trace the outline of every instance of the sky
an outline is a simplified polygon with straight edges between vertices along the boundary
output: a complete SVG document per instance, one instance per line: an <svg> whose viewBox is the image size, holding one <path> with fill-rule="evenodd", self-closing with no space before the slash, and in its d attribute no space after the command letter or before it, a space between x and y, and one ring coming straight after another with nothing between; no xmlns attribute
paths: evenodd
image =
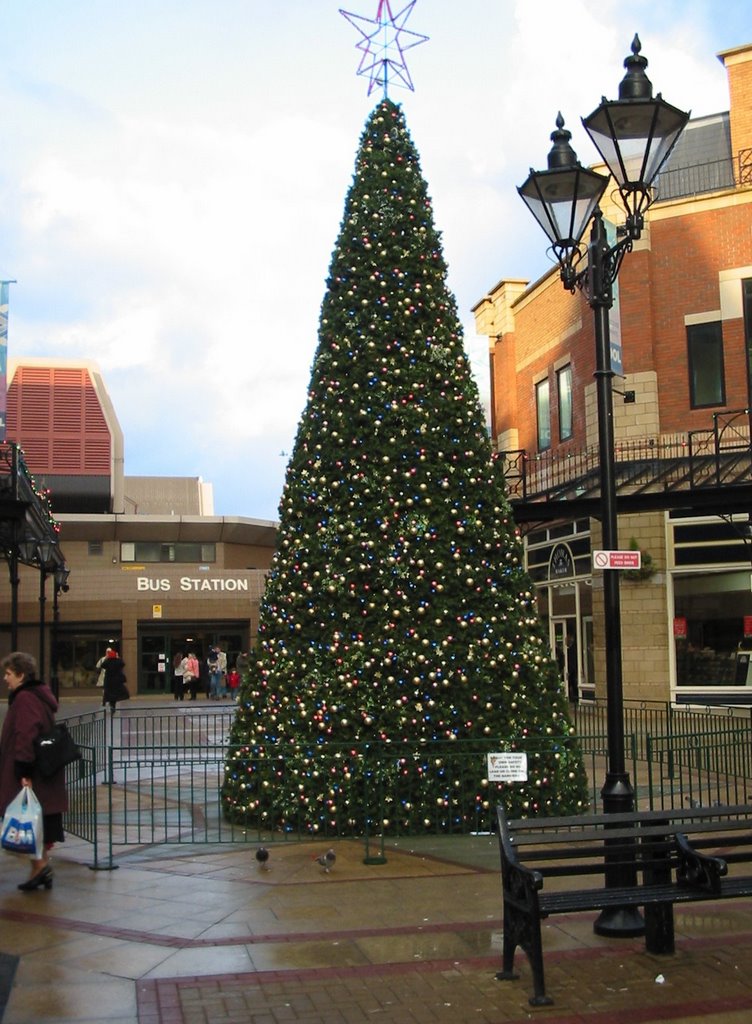
<svg viewBox="0 0 752 1024"><path fill-rule="evenodd" d="M11 279L7 356L87 360L98 363L125 435L125 474L198 477L213 484L215 514L275 520L287 463L305 401L325 284L363 125L382 93L368 94L368 79L357 75L359 35L338 7L373 19L377 0L0 0L0 279ZM615 99L633 36L638 31L655 92L697 117L728 109L727 77L717 53L752 41L752 6L748 0L568 0L418 0L405 27L431 38L406 53L415 91L391 88L389 97L402 104L428 187L481 396L488 396L487 340L476 336L471 308L503 277L534 280L549 269L545 237L515 192L532 167L544 168L557 113L561 110L579 158L586 165L597 157L579 122L606 97ZM391 0L395 15L409 0Z"/></svg>

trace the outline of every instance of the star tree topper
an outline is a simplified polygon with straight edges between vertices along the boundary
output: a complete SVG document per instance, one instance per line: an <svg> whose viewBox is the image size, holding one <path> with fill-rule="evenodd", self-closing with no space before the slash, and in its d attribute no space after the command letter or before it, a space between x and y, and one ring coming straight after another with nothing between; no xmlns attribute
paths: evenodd
<svg viewBox="0 0 752 1024"><path fill-rule="evenodd" d="M378 86L382 87L386 99L390 83L415 91L404 55L405 51L426 41L429 37L406 29L405 25L412 12L417 0L410 0L396 15L392 14L390 0L378 0L376 18L369 18L340 9L340 13L358 30L362 37L356 46L363 54L356 74L369 76L368 96Z"/></svg>

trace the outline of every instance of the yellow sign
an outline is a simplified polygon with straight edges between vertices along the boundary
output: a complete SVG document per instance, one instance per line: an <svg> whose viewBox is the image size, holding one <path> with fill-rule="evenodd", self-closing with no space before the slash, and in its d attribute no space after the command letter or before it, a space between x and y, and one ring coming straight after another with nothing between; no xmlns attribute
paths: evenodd
<svg viewBox="0 0 752 1024"><path fill-rule="evenodd" d="M161 619L162 615L162 604L156 604L152 606L152 617L155 619Z"/></svg>

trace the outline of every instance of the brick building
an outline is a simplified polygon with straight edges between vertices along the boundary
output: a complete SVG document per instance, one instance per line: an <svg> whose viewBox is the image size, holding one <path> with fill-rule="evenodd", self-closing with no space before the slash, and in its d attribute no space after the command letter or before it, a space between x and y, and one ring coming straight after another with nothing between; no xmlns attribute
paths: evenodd
<svg viewBox="0 0 752 1024"><path fill-rule="evenodd" d="M728 74L730 110L691 120L657 183L657 199L647 214L645 231L620 268L611 320L614 378L614 420L620 548L639 547L647 564L640 573L623 574L621 589L624 693L627 698L687 701L752 703L752 645L750 435L752 344L752 44L719 54ZM593 315L583 295L563 290L557 268L533 284L517 279L503 279L473 308L478 332L489 337L493 440L504 463L510 496L526 538L528 564L539 591L539 604L564 673L581 698L604 693L602 577L592 571L592 551L601 546L597 511L597 428ZM613 230L623 216L606 202L601 208Z"/></svg>

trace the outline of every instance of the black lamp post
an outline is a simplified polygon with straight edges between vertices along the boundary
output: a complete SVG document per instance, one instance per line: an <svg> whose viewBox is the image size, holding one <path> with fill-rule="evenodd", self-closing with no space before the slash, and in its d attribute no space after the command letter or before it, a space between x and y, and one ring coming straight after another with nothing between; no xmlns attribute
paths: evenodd
<svg viewBox="0 0 752 1024"><path fill-rule="evenodd" d="M27 565L39 565L39 655L38 660L39 678L44 680L45 658L44 629L45 622L44 607L47 599L45 591L45 585L47 581L47 574L54 562L55 546L52 541L24 540L17 545L18 555Z"/></svg>
<svg viewBox="0 0 752 1024"><path fill-rule="evenodd" d="M8 559L11 591L11 625L10 644L12 652L18 649L18 627L19 605L18 591L20 582L19 573L19 560L20 556L18 536L19 532L19 522L14 522L12 527L13 531L13 541Z"/></svg>
<svg viewBox="0 0 752 1024"><path fill-rule="evenodd" d="M19 563L25 564L29 566L33 565L37 558L37 542L33 539L24 538L17 543L15 552L16 558L15 585L16 592L15 603L15 607L12 611L12 645L15 651L18 646L18 588L20 581L18 570Z"/></svg>
<svg viewBox="0 0 752 1024"><path fill-rule="evenodd" d="M608 312L613 304L613 287L623 259L644 227L644 213L653 199L651 185L672 150L690 115L652 95L652 86L644 71L648 61L640 55L640 39L635 35L617 102L603 99L599 107L582 122L614 178L626 217L619 241L609 248L599 202L610 179L581 166L570 144L571 134L558 114L546 171L531 171L519 193L551 241L565 289L582 291L594 313L601 512L603 549L618 550L612 385ZM604 569L604 595L608 765L602 795L604 811L611 813L633 810L634 794L625 763L619 583L618 570ZM601 914L595 929L601 934L640 934L644 928L641 921L622 909ZM606 885L621 885L625 878L623 865L614 865L606 871ZM580 240L592 220L589 244L584 248Z"/></svg>
<svg viewBox="0 0 752 1024"><path fill-rule="evenodd" d="M58 676L59 656L58 639L59 617L59 595L61 591L65 593L69 590L68 581L70 571L64 563L58 565L54 571L53 610L53 617L51 639L51 688L56 698L59 698L59 681Z"/></svg>
<svg viewBox="0 0 752 1024"><path fill-rule="evenodd" d="M40 576L39 605L39 678L44 680L45 672L45 615L46 593L46 582L48 571L53 564L53 558L55 551L55 544L50 541L40 541L36 548L36 554L39 565Z"/></svg>

